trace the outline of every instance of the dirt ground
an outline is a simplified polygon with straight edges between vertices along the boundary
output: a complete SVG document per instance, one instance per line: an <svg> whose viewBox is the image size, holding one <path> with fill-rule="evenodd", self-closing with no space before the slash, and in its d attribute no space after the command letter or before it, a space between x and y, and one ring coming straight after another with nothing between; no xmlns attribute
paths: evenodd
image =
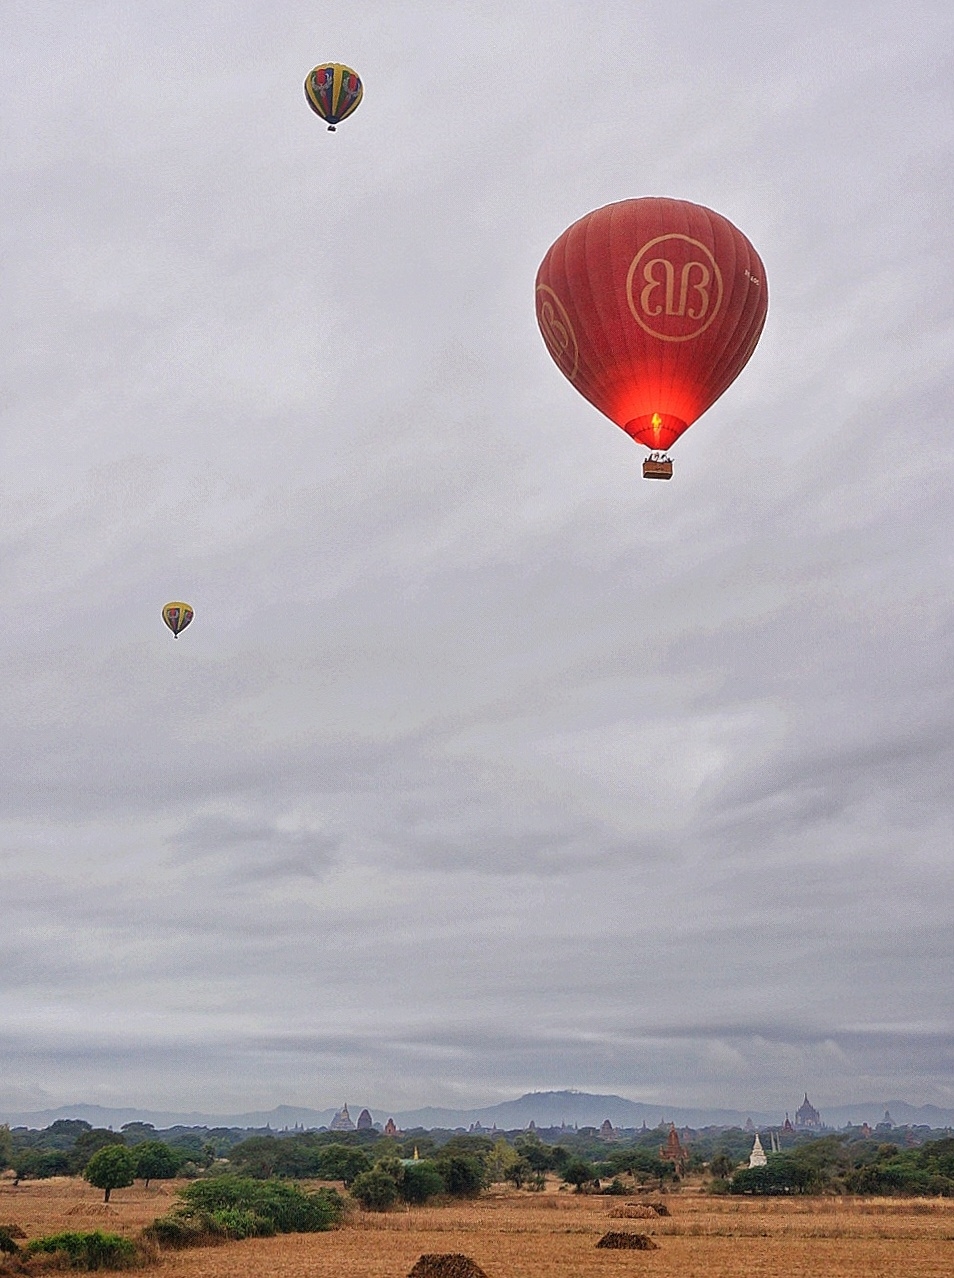
<svg viewBox="0 0 954 1278"><path fill-rule="evenodd" d="M709 1197L692 1189L666 1196L670 1218L622 1220L609 1214L625 1200L560 1192L553 1185L547 1193L492 1192L475 1202L373 1214L355 1213L341 1229L326 1234L294 1235L163 1254L154 1275L165 1278L404 1278L422 1253L463 1253L475 1260L490 1278L614 1278L644 1273L655 1278L944 1278L954 1275L954 1200L800 1198L767 1200ZM176 1182L114 1191L107 1206L101 1193L80 1180L59 1178L14 1186L0 1181L0 1224L16 1223L31 1237L65 1229L104 1229L132 1236L174 1203ZM623 1229L650 1234L659 1248L653 1251L599 1250L595 1245L604 1232Z"/></svg>

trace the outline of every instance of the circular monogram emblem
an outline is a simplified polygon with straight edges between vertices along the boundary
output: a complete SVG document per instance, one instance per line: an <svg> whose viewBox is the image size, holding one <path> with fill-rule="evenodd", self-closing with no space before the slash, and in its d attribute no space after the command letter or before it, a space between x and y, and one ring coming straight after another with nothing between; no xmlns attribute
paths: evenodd
<svg viewBox="0 0 954 1278"><path fill-rule="evenodd" d="M640 249L629 268L626 284L627 299L631 313L644 330L660 340L674 342L691 340L705 331L719 314L723 298L722 274L711 251L701 242L681 233L672 233L654 238Z"/></svg>

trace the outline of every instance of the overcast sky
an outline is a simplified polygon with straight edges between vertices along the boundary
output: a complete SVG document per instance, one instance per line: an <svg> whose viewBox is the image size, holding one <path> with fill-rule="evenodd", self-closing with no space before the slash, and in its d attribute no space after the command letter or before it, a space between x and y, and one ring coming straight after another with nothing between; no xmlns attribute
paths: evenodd
<svg viewBox="0 0 954 1278"><path fill-rule="evenodd" d="M661 1102L791 1110L806 1089L817 1106L887 1097L954 1106L954 627L952 187L954 8L945 0L556 0L278 5L260 0L6 0L0 12L2 160L0 816L0 1112L81 1101L224 1112L280 1104L485 1104L532 1089L569 1086ZM598 205L643 194L687 198L713 207L743 229L765 262L772 298L763 341L737 383L675 447L672 483L643 483L640 448L576 394L551 361L535 325L532 284L541 257L567 225ZM334 135L306 108L301 82L321 59L346 61L364 78L365 101ZM195 606L193 627L174 642L159 614L170 598Z"/></svg>

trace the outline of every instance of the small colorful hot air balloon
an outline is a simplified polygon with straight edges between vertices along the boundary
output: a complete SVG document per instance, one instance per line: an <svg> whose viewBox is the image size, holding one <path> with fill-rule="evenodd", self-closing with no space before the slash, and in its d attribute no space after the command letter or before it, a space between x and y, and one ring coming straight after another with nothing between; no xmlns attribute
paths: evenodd
<svg viewBox="0 0 954 1278"><path fill-rule="evenodd" d="M172 632L175 639L191 623L194 617L194 609L184 602L176 601L165 605L162 610L162 616L165 623Z"/></svg>
<svg viewBox="0 0 954 1278"><path fill-rule="evenodd" d="M306 100L313 111L328 123L328 131L335 131L337 124L351 114L358 107L363 95L363 85L357 73L343 64L319 64L311 70L305 80L304 88Z"/></svg>
<svg viewBox="0 0 954 1278"><path fill-rule="evenodd" d="M768 298L765 270L753 246L729 220L705 207L677 199L643 198L622 201L589 213L566 230L551 247L539 268L536 284L537 319L548 350L562 372L586 399L652 453L642 466L645 478L671 479L672 463L664 451L720 397L742 370L755 349L766 318Z"/></svg>

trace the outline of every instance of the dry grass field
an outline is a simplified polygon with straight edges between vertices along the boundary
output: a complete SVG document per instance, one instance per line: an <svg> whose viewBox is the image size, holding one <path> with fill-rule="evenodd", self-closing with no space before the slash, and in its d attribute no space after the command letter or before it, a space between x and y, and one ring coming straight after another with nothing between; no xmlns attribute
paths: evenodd
<svg viewBox="0 0 954 1278"><path fill-rule="evenodd" d="M623 1200L559 1192L553 1187L545 1194L503 1192L451 1207L404 1209L381 1215L355 1213L341 1229L327 1234L295 1235L164 1254L153 1273L159 1278L402 1278L422 1253L463 1253L473 1258L490 1278L616 1278L640 1273L657 1278L945 1278L954 1275L954 1200L754 1199L714 1198L689 1190L667 1196L670 1218L624 1220L609 1215ZM17 1223L32 1237L62 1229L102 1229L132 1235L172 1206L175 1184L114 1191L108 1207L99 1192L79 1180L62 1178L14 1185L0 1181L0 1223ZM599 1250L595 1244L606 1231L623 1229L652 1235L657 1251Z"/></svg>

